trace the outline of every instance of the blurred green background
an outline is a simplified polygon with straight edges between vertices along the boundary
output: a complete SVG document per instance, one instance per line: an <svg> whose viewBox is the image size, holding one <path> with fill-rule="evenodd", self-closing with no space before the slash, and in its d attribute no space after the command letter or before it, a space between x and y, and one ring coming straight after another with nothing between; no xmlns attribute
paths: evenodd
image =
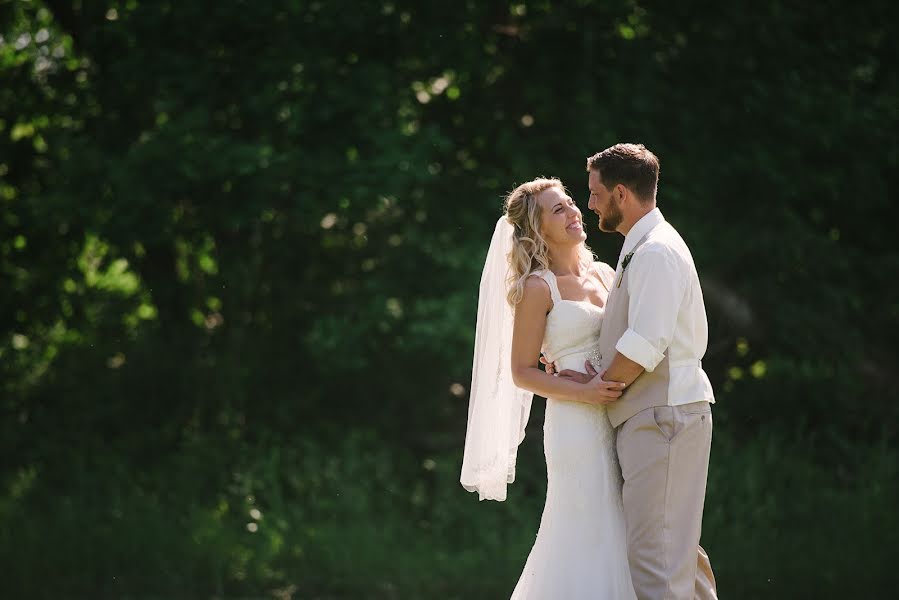
<svg viewBox="0 0 899 600"><path fill-rule="evenodd" d="M543 404L537 401L507 503L480 503L459 486L479 275L504 192L537 175L560 176L583 209L587 202L585 157L618 141L642 141L662 158L659 205L693 249L709 312L710 344L704 363L719 396L703 534L724 599L887 597L895 587L899 492L899 351L899 253L896 249L899 111L897 8L892 1L819 2L467 1L5 1L0 1L0 408L0 598L503 598L509 596L536 534L546 488L541 436ZM622 237L599 234L589 213L590 243L602 260L615 262Z"/></svg>

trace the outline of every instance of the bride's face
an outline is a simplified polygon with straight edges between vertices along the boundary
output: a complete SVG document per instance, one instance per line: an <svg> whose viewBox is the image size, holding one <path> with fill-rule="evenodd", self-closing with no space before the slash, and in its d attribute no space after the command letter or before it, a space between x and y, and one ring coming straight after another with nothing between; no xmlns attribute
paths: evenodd
<svg viewBox="0 0 899 600"><path fill-rule="evenodd" d="M554 186L543 191L536 196L536 200L541 208L541 233L547 243L567 246L585 241L587 236L583 228L582 214L574 202L565 192L562 188Z"/></svg>

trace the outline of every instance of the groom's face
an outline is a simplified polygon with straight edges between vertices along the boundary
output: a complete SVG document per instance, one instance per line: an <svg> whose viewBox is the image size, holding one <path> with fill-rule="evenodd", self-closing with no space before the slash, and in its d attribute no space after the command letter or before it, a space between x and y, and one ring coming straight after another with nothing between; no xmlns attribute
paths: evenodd
<svg viewBox="0 0 899 600"><path fill-rule="evenodd" d="M600 173L596 170L590 169L588 183L590 194L590 198L587 207L599 216L599 230L607 232L615 232L622 221L623 216L612 192L602 182Z"/></svg>

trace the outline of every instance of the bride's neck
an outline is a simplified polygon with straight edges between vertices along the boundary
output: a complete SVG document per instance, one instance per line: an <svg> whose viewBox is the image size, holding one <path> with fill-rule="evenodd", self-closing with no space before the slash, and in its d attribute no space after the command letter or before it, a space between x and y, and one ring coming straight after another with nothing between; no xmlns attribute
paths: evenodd
<svg viewBox="0 0 899 600"><path fill-rule="evenodd" d="M556 275L565 275L572 274L576 276L580 276L583 269L578 245L566 248L549 248L549 254L551 271Z"/></svg>

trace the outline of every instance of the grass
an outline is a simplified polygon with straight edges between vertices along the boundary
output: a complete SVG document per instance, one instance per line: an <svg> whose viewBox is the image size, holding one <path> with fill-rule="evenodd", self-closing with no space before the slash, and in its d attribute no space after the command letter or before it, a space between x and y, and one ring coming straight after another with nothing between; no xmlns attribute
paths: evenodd
<svg viewBox="0 0 899 600"><path fill-rule="evenodd" d="M519 478L505 503L480 502L457 484L461 447L425 456L390 443L374 434L357 432L331 444L309 440L226 449L209 440L165 457L151 469L137 471L114 453L20 468L6 478L0 514L0 563L7 566L0 591L3 598L433 598L508 597L535 537L545 491L545 474L539 436L530 436L522 448ZM814 442L769 434L742 443L718 434L714 443L702 543L710 553L722 596L734 599L879 597L888 594L897 531L897 451L886 447L854 447L844 460L821 463Z"/></svg>

